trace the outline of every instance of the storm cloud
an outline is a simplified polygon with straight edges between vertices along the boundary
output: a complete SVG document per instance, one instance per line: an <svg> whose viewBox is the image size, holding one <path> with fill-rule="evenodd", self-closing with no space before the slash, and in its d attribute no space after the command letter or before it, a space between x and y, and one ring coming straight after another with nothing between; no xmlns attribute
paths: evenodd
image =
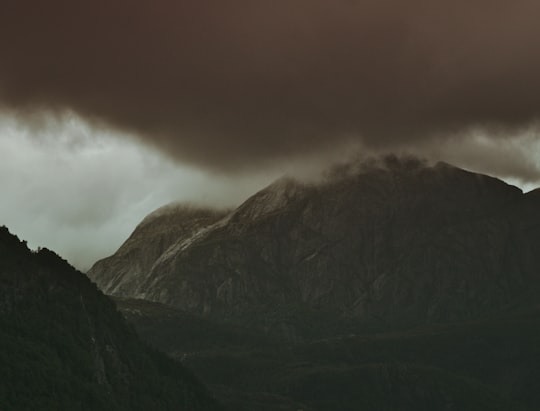
<svg viewBox="0 0 540 411"><path fill-rule="evenodd" d="M90 122L110 126L131 134L182 161L219 171L236 171L267 165L286 158L315 152L354 142L373 150L428 146L463 140L463 130L481 127L491 141L508 141L536 122L540 113L540 23L540 3L535 0L443 0L362 0L272 0L184 0L129 1L125 0L64 1L4 0L0 6L0 100L6 109L22 112L74 110Z"/></svg>

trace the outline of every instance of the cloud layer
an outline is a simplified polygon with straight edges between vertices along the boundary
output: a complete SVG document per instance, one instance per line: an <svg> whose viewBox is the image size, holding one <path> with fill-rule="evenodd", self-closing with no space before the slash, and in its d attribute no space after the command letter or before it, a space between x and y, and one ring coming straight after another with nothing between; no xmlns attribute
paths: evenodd
<svg viewBox="0 0 540 411"><path fill-rule="evenodd" d="M0 100L5 107L27 113L36 109L57 110L72 109L91 121L101 122L139 136L144 141L184 161L212 169L234 171L270 164L277 159L323 150L356 141L372 149L409 147L456 138L471 127L484 127L493 141L507 139L538 119L540 112L540 50L536 42L540 37L540 3L535 0L428 0L332 0L231 0L139 1L117 0L72 1L4 0L0 6Z"/></svg>
<svg viewBox="0 0 540 411"><path fill-rule="evenodd" d="M49 119L45 131L37 131L11 118L0 115L0 225L7 225L10 230L29 242L30 247L44 246L53 249L81 270L86 270L97 260L113 253L148 213L172 201L190 202L220 208L234 206L273 179L274 175L255 175L248 178L221 178L187 167L178 165L156 152L140 146L116 134L95 130L75 116L65 117L57 121Z"/></svg>

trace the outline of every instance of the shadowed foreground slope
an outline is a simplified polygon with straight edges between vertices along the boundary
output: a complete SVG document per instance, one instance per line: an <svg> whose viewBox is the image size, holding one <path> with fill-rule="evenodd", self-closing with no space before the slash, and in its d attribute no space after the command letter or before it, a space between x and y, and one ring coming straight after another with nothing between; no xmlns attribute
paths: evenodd
<svg viewBox="0 0 540 411"><path fill-rule="evenodd" d="M142 343L116 310L114 304L105 296L84 276L51 251L44 249L32 252L5 228L0 227L0 366L2 375L0 379L0 409L8 411L63 410L69 411L84 410L100 411L167 410L211 411L221 409L195 377L180 365Z"/></svg>
<svg viewBox="0 0 540 411"><path fill-rule="evenodd" d="M294 411L358 411L465 411L508 411L539 410L540 403L540 310L536 308L489 320L444 324L431 324L411 329L381 333L348 334L304 342L293 343L288 340L258 334L252 330L179 311L163 305L140 300L114 299L120 309L144 339L182 361L225 403L235 410Z"/></svg>

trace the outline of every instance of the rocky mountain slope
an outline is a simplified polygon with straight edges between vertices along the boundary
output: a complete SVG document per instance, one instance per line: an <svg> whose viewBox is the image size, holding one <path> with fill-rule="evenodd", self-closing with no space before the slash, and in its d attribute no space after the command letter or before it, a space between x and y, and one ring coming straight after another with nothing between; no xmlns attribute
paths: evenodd
<svg viewBox="0 0 540 411"><path fill-rule="evenodd" d="M57 410L127 411L140 410L180 410L209 411L222 409L190 372L164 355L143 344L117 311L113 303L105 296L84 276L51 251L43 249L33 253L4 227L0 227L0 365L2 374L0 381L0 409L12 411Z"/></svg>
<svg viewBox="0 0 540 411"><path fill-rule="evenodd" d="M182 204L171 204L160 208L147 216L138 226L113 257L106 258L96 263L92 268L92 279L100 284L104 293L121 296L128 296L143 283L152 270L154 264L165 251L180 239L190 238L203 228L214 223L226 215L226 212L200 208Z"/></svg>
<svg viewBox="0 0 540 411"><path fill-rule="evenodd" d="M147 299L195 313L257 325L268 330L291 334L292 338L305 337L326 318L333 318L330 322L349 321L366 326L389 326L462 320L491 316L527 305L537 297L540 280L540 214L536 213L540 204L540 195L534 192L525 195L518 189L494 178L465 171L443 163L430 166L417 160L388 157L371 164L350 164L333 170L324 181L316 184L283 179L258 192L235 210L224 216L213 214L210 218L194 219L184 212L172 212L163 225L144 221L115 255L97 263L87 274L103 290L114 295ZM191 229L168 230L186 223Z"/></svg>

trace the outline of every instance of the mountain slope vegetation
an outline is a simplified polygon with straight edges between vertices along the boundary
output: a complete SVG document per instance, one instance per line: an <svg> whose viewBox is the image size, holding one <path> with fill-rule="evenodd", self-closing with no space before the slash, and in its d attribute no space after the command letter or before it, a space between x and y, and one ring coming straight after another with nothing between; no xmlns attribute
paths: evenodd
<svg viewBox="0 0 540 411"><path fill-rule="evenodd" d="M161 353L141 342L136 334L117 311L114 304L85 276L48 249L32 252L4 227L0 227L0 356L2 376L0 380L0 409L8 411L63 410L69 411L176 410L210 411L221 409L204 387L190 372Z"/></svg>

